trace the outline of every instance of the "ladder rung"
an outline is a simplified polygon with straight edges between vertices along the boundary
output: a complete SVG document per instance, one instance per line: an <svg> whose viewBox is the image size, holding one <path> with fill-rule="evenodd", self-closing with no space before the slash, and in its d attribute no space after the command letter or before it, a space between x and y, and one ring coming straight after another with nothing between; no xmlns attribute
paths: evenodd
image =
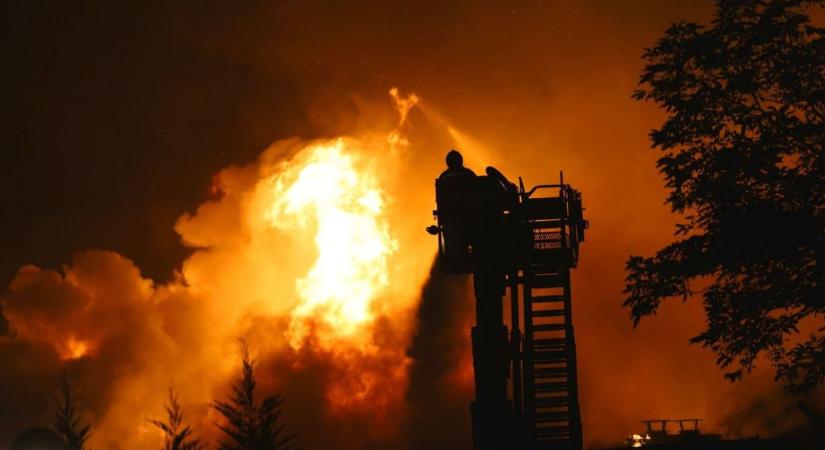
<svg viewBox="0 0 825 450"><path fill-rule="evenodd" d="M562 362L566 361L567 355L566 351L549 351L546 350L542 351L534 351L534 360L537 362Z"/></svg>
<svg viewBox="0 0 825 450"><path fill-rule="evenodd" d="M537 368L533 370L534 378L540 379L543 378L559 378L566 377L568 372L566 367L553 367L551 368Z"/></svg>
<svg viewBox="0 0 825 450"><path fill-rule="evenodd" d="M565 330L566 324L538 324L533 326L533 331L556 331Z"/></svg>
<svg viewBox="0 0 825 450"><path fill-rule="evenodd" d="M537 437L536 442L537 446L534 448L537 450L573 450L573 445L569 438L559 439L545 438Z"/></svg>
<svg viewBox="0 0 825 450"><path fill-rule="evenodd" d="M536 425L536 432L537 436L551 437L551 436L555 435L570 434L570 426L562 425Z"/></svg>
<svg viewBox="0 0 825 450"><path fill-rule="evenodd" d="M536 437L537 439L537 443L545 443L548 445L543 449L562 450L567 450L572 448L570 446L571 432L563 433L558 433L546 432L540 435L537 433ZM536 448L542 448L541 446Z"/></svg>
<svg viewBox="0 0 825 450"><path fill-rule="evenodd" d="M558 422L565 421L569 420L569 415L568 411L553 411L549 412L543 412L535 413L535 420L538 422Z"/></svg>
<svg viewBox="0 0 825 450"><path fill-rule="evenodd" d="M564 316L565 312L563 309L550 309L546 310L536 310L532 311L533 317L557 317Z"/></svg>
<svg viewBox="0 0 825 450"><path fill-rule="evenodd" d="M563 338L549 338L545 339L537 339L533 341L533 347L537 349L552 348L564 348L567 344L567 340Z"/></svg>
<svg viewBox="0 0 825 450"><path fill-rule="evenodd" d="M536 275L531 278L529 283L529 287L534 288L560 288L564 286L563 280L561 276L557 273L547 274Z"/></svg>
<svg viewBox="0 0 825 450"><path fill-rule="evenodd" d="M540 303L559 302L563 302L567 299L562 295L546 295L544 296L536 296L531 299L532 303Z"/></svg>
<svg viewBox="0 0 825 450"><path fill-rule="evenodd" d="M553 220L541 220L530 221L529 223L533 229L554 228L560 228L562 224L561 220L555 219Z"/></svg>
<svg viewBox="0 0 825 450"><path fill-rule="evenodd" d="M543 426L536 428L536 435L544 437L565 437L570 435L570 426Z"/></svg>
<svg viewBox="0 0 825 450"><path fill-rule="evenodd" d="M541 251L536 250L532 252L530 256L531 262L529 266L530 271L535 275L544 274L556 274L561 269L570 267L569 261L569 251L566 249L546 249Z"/></svg>
<svg viewBox="0 0 825 450"><path fill-rule="evenodd" d="M568 400L567 396L559 396L557 397L539 397L535 399L535 406L540 407L559 407L568 405Z"/></svg>
<svg viewBox="0 0 825 450"><path fill-rule="evenodd" d="M568 387L567 383L563 382L550 382L546 383L535 383L535 391L539 393L552 393L567 392Z"/></svg>

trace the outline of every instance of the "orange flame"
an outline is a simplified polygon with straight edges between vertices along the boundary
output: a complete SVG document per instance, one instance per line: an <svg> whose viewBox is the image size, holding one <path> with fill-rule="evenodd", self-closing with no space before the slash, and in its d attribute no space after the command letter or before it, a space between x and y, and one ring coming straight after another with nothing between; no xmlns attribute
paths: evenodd
<svg viewBox="0 0 825 450"><path fill-rule="evenodd" d="M276 200L266 215L272 226L285 230L316 228L314 240L318 255L314 264L305 276L297 280L296 285L301 301L291 314L291 322L287 333L291 347L298 349L310 333L310 322L319 329L316 337L323 349L330 350L343 343L349 343L375 318L370 305L388 285L387 266L388 257L396 250L397 244L390 234L388 223L383 214L386 195L380 188L374 175L356 170L354 154L347 153L346 142L340 139L330 143L316 145L305 149L306 156L298 167L287 167L272 179Z"/></svg>

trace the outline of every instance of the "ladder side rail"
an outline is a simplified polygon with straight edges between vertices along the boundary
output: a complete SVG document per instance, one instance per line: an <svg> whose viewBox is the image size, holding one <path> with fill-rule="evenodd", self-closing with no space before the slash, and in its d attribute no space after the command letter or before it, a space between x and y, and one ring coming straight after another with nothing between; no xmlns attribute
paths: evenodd
<svg viewBox="0 0 825 450"><path fill-rule="evenodd" d="M570 185L565 185L565 204L566 232L566 242L570 250L571 260L571 267L574 266L575 257L575 253L577 250L577 246L575 242L575 224L574 222L572 205L573 199L573 191Z"/></svg>
<svg viewBox="0 0 825 450"><path fill-rule="evenodd" d="M528 442L535 442L535 416L536 412L535 397L535 386L534 375L535 371L534 362L534 336L532 312L532 295L530 285L532 276L527 269L523 275L524 282L523 299L523 312L525 332L525 337L523 345L524 351L523 355L524 361L523 367L524 375L524 419Z"/></svg>
<svg viewBox="0 0 825 450"><path fill-rule="evenodd" d="M570 415L569 420L571 431L572 450L583 450L581 414L579 405L578 386L577 361L575 337L572 314L572 293L569 267L564 269L564 294L565 298L564 307L565 320L566 324L565 332L567 344L567 356L569 411Z"/></svg>
<svg viewBox="0 0 825 450"><path fill-rule="evenodd" d="M571 338L567 341L570 348L571 363L569 368L571 385L569 394L571 398L570 416L571 434L573 445L573 450L583 450L583 434L581 418L581 414L578 395L577 360L575 338L571 336L575 333L571 324L570 330Z"/></svg>
<svg viewBox="0 0 825 450"><path fill-rule="evenodd" d="M523 255L521 247L524 222L522 210L524 187L521 177L519 177L519 185L516 190L510 210L510 232L515 233L509 249L512 260L509 269L510 273L511 339L511 350L514 423L517 431L516 436L522 436L521 429L524 423L524 415L523 366L524 362L523 345L520 323L521 312L519 306L520 301L519 290L519 272L523 263Z"/></svg>
<svg viewBox="0 0 825 450"><path fill-rule="evenodd" d="M536 408L535 401L534 333L532 311L532 292L530 287L533 281L530 268L534 243L534 238L531 221L525 211L530 194L525 194L520 204L518 220L520 231L518 243L520 253L519 262L521 271L522 293L522 315L524 327L524 338L522 342L523 398L523 436L525 440L525 447L531 450L536 438L535 421Z"/></svg>
<svg viewBox="0 0 825 450"><path fill-rule="evenodd" d="M569 244L571 248L571 267L576 267L578 258L579 248L579 237L577 217L577 212L575 208L576 202L576 191L572 187L568 185L568 196L566 204L568 221L569 237Z"/></svg>
<svg viewBox="0 0 825 450"><path fill-rule="evenodd" d="M567 229L569 226L568 214L569 215L568 207L567 188L564 184L561 184L559 191L559 195L562 207L562 215L560 218L560 246L565 260L563 265L567 266L571 263L570 258L571 256L569 252L568 235ZM563 183L563 174L560 176Z"/></svg>
<svg viewBox="0 0 825 450"><path fill-rule="evenodd" d="M580 194L570 186L566 185L564 189L566 196L564 203L566 222L565 229L567 233L565 241L569 248L569 267L574 268L577 266L580 243L583 239L583 233L581 221L580 200Z"/></svg>
<svg viewBox="0 0 825 450"><path fill-rule="evenodd" d="M511 330L511 352L512 372L514 415L520 426L523 409L522 363L523 359L521 346L522 342L519 320L520 320L518 271L516 267L510 275Z"/></svg>

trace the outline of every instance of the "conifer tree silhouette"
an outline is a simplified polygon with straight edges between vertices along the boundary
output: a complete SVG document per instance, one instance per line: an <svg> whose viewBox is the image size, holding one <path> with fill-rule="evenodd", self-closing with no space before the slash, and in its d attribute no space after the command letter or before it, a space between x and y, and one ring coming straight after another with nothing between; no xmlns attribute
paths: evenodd
<svg viewBox="0 0 825 450"><path fill-rule="evenodd" d="M166 421L154 420L148 420L165 434L164 450L201 450L205 445L203 441L192 437L192 431L190 426L183 424L184 416L174 389L171 386L168 391L168 404L164 407L167 413L167 417Z"/></svg>
<svg viewBox="0 0 825 450"><path fill-rule="evenodd" d="M62 439L67 450L85 450L87 441L90 434L90 425L81 425L80 420L77 413L70 383L67 375L63 375L60 392L55 405L56 409L51 420L51 426L53 430L59 434Z"/></svg>
<svg viewBox="0 0 825 450"><path fill-rule="evenodd" d="M214 403L215 409L226 419L226 423L218 426L227 438L219 444L219 450L284 450L294 448L295 435L284 433L285 424L281 423L282 407L285 398L280 394L268 395L258 405L255 401L254 392L256 384L253 371L255 362L250 359L247 345L242 343L241 353L242 357L242 376L234 385L230 398L226 401L219 401Z"/></svg>
<svg viewBox="0 0 825 450"><path fill-rule="evenodd" d="M9 331L9 326L8 322L3 313L2 308L2 304L0 304L0 336L2 336L8 333Z"/></svg>

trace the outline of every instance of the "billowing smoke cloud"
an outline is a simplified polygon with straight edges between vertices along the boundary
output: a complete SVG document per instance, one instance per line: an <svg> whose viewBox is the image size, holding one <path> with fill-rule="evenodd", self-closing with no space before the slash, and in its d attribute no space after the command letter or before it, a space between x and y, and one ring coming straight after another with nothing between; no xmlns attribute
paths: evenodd
<svg viewBox="0 0 825 450"><path fill-rule="evenodd" d="M197 371L204 370L211 346L205 341L203 309L189 293L177 286L153 286L152 282L141 277L133 263L112 252L92 250L78 253L62 273L30 267L23 267L12 283L4 300L13 335L2 338L3 382L3 404L12 406L2 408L2 435L6 440L24 425L36 425L51 408L55 389L63 373L68 373L78 393L85 420L95 424L95 443L106 446L118 445L128 439L134 439L136 446L154 443L157 437L148 432L145 421L154 412L153 403L163 402L163 393L156 389L177 380L184 381L178 388L185 399L210 394L209 377L197 376Z"/></svg>
<svg viewBox="0 0 825 450"><path fill-rule="evenodd" d="M162 436L146 420L161 415L167 385L177 389L188 418L203 437L217 439L214 425L219 419L209 403L225 394L238 371L238 337L247 341L257 362L261 392L279 391L287 395L286 417L307 448L384 448L399 445L407 418L405 403L411 359L407 353L415 327L415 310L434 252L424 231L429 216L409 217L408 210L430 210L430 193L409 189L408 182L421 183L412 163L416 151L402 134L403 121L386 131L319 141L285 140L273 144L252 164L228 168L214 177L213 198L179 219L175 228L193 252L170 282L159 284L142 276L135 264L117 253L99 250L80 251L59 271L29 266L21 268L1 300L11 331L0 339L4 386L21 386L4 390L0 443L5 446L20 429L44 423L56 381L66 372L73 382L86 421L93 424L92 446L126 450L158 446ZM402 118L417 100L394 93Z"/></svg>

